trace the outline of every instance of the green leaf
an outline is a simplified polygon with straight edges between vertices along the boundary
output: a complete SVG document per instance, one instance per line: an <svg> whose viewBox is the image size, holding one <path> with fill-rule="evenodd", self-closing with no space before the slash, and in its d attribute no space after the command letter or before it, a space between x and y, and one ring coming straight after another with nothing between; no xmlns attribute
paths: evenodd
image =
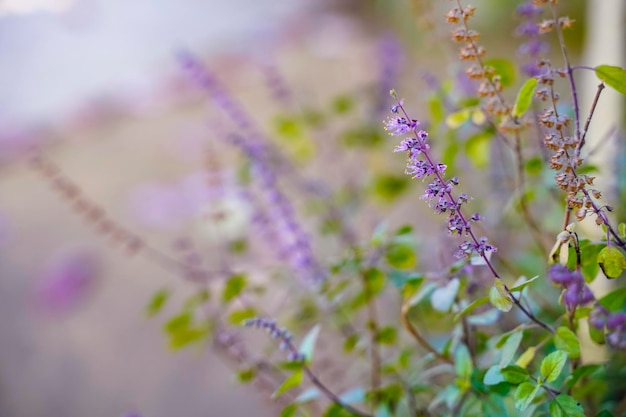
<svg viewBox="0 0 626 417"><path fill-rule="evenodd" d="M388 405L385 403L381 403L377 408L375 412L374 417L392 417L392 415Z"/></svg>
<svg viewBox="0 0 626 417"><path fill-rule="evenodd" d="M449 129L457 129L467 122L470 118L472 114L472 110L467 108L461 110L454 113L449 114L446 118L445 122Z"/></svg>
<svg viewBox="0 0 626 417"><path fill-rule="evenodd" d="M325 417L356 417L351 413L346 410L342 407L337 404L333 403L326 409L326 410L323 415Z"/></svg>
<svg viewBox="0 0 626 417"><path fill-rule="evenodd" d="M170 290L167 288L162 288L154 294L146 307L146 314L148 317L152 317L158 314L162 309L169 298L171 294Z"/></svg>
<svg viewBox="0 0 626 417"><path fill-rule="evenodd" d="M239 295L247 285L247 279L245 275L241 274L235 274L227 280L223 289L222 296L222 302L227 303L231 301Z"/></svg>
<svg viewBox="0 0 626 417"><path fill-rule="evenodd" d="M626 306L626 288L621 288L611 292L600 299L599 302L601 305L611 312L618 312L623 310Z"/></svg>
<svg viewBox="0 0 626 417"><path fill-rule="evenodd" d="M615 417L612 413L607 410L602 410L601 412L596 415L596 417Z"/></svg>
<svg viewBox="0 0 626 417"><path fill-rule="evenodd" d="M303 379L303 370L297 370L288 378L281 385L272 395L272 399L278 398L287 391L300 385Z"/></svg>
<svg viewBox="0 0 626 417"><path fill-rule="evenodd" d="M527 159L524 165L525 165L525 171L530 175L537 175L541 173L543 166L543 160L541 157L537 156L536 157L532 157Z"/></svg>
<svg viewBox="0 0 626 417"><path fill-rule="evenodd" d="M618 278L626 267L626 259L620 250L612 246L607 246L598 253L597 257L597 261L605 276L610 279Z"/></svg>
<svg viewBox="0 0 626 417"><path fill-rule="evenodd" d="M397 243L393 243L388 247L385 255L387 263L393 267L403 270L411 269L415 267L417 262L417 258L414 250L412 246L408 244Z"/></svg>
<svg viewBox="0 0 626 417"><path fill-rule="evenodd" d="M366 270L364 274L365 282L367 289L367 294L366 299L367 301L373 297L379 294L384 288L386 282L384 273L380 269L376 268L371 268Z"/></svg>
<svg viewBox="0 0 626 417"><path fill-rule="evenodd" d="M349 353L353 351L355 347L359 340L359 336L357 332L347 337L344 343L344 351Z"/></svg>
<svg viewBox="0 0 626 417"><path fill-rule="evenodd" d="M536 351L536 347L534 346L530 346L532 347L527 348L525 352L520 356L516 362L516 365L520 366L520 367L525 369L528 365L534 358Z"/></svg>
<svg viewBox="0 0 626 417"><path fill-rule="evenodd" d="M529 379L529 374L527 370L519 366L515 365L510 365L500 369L500 373L506 382L516 385L526 381Z"/></svg>
<svg viewBox="0 0 626 417"><path fill-rule="evenodd" d="M379 247L385 241L385 237L387 233L388 223L385 221L381 221L375 228L370 239L370 245L373 247Z"/></svg>
<svg viewBox="0 0 626 417"><path fill-rule="evenodd" d="M210 299L210 294L207 289L203 289L198 291L194 294L185 300L184 307L186 309L194 309L199 306L206 302Z"/></svg>
<svg viewBox="0 0 626 417"><path fill-rule="evenodd" d="M383 174L375 175L372 181L372 189L375 196L386 202L391 202L400 196L410 188L410 179L407 175Z"/></svg>
<svg viewBox="0 0 626 417"><path fill-rule="evenodd" d="M481 401L481 413L483 417L501 417L509 415L505 404L502 398L496 395L491 395Z"/></svg>
<svg viewBox="0 0 626 417"><path fill-rule="evenodd" d="M500 76L500 81L503 87L507 87L513 85L515 79L516 69L516 65L511 62L510 60L501 58L493 58L484 60L483 64L494 68L498 76Z"/></svg>
<svg viewBox="0 0 626 417"><path fill-rule="evenodd" d="M467 319L467 323L472 326L487 326L492 325L500 319L501 315L499 311L493 308L479 314L469 316Z"/></svg>
<svg viewBox="0 0 626 417"><path fill-rule="evenodd" d="M298 395L294 400L294 402L301 403L305 403L315 399L319 398L321 393L320 392L318 388L314 387L309 387Z"/></svg>
<svg viewBox="0 0 626 417"><path fill-rule="evenodd" d="M169 342L169 347L172 349L179 349L184 347L190 344L201 340L207 337L210 331L210 327L208 325L202 327L186 328L176 332L171 335Z"/></svg>
<svg viewBox="0 0 626 417"><path fill-rule="evenodd" d="M536 276L530 279L524 281L520 283L516 283L510 290L512 292L520 292L529 285L540 277L537 274ZM522 278L526 278L524 277L519 277Z"/></svg>
<svg viewBox="0 0 626 417"><path fill-rule="evenodd" d="M527 111L531 104L535 88L537 84L537 78L530 78L523 84L519 91L512 111L512 115L517 118L520 117Z"/></svg>
<svg viewBox="0 0 626 417"><path fill-rule="evenodd" d="M410 272L405 272L397 270L393 270L389 272L387 278L395 287L400 289L404 288L407 283L411 282L419 285L424 279L423 274L419 273Z"/></svg>
<svg viewBox="0 0 626 417"><path fill-rule="evenodd" d="M171 335L183 330L189 328L192 322L192 313L189 311L185 311L169 319L164 325L164 329L167 333Z"/></svg>
<svg viewBox="0 0 626 417"><path fill-rule="evenodd" d="M584 411L581 405L573 398L569 396L564 394L560 394L553 400L550 403L549 410L550 408L551 417L585 417Z"/></svg>
<svg viewBox="0 0 626 417"><path fill-rule="evenodd" d="M499 365L493 365L488 369L483 378L483 383L488 386L495 385L500 383L505 382L504 376L502 374Z"/></svg>
<svg viewBox="0 0 626 417"><path fill-rule="evenodd" d="M490 159L490 145L493 135L489 132L480 132L469 137L465 144L465 152L469 160L476 169L484 169L489 165Z"/></svg>
<svg viewBox="0 0 626 417"><path fill-rule="evenodd" d="M456 348L455 354L455 369L458 376L465 379L469 379L471 375L473 367L472 362L471 356L467 347L463 343Z"/></svg>
<svg viewBox="0 0 626 417"><path fill-rule="evenodd" d="M491 288L489 294L489 298L492 305L500 311L507 312L511 310L513 306L513 302L508 294L505 289L504 284L500 279L495 279L494 284Z"/></svg>
<svg viewBox="0 0 626 417"><path fill-rule="evenodd" d="M256 310L251 307L250 308L240 309L230 312L228 316L228 320L231 324L236 325L240 325L246 320L253 318L257 315Z"/></svg>
<svg viewBox="0 0 626 417"><path fill-rule="evenodd" d="M542 376L546 379L547 382L552 382L556 380L560 375L565 364L567 360L567 353L558 349L557 351L553 352L543 359L540 367Z"/></svg>
<svg viewBox="0 0 626 417"><path fill-rule="evenodd" d="M605 334L604 328L600 329L598 329L592 325L588 325L588 332L591 340L596 343L601 345L606 343Z"/></svg>
<svg viewBox="0 0 626 417"><path fill-rule="evenodd" d="M514 394L514 404L516 409L520 411L524 411L528 407L535 397L540 387L539 385L535 385L529 382L524 382L519 385L516 390Z"/></svg>
<svg viewBox="0 0 626 417"><path fill-rule="evenodd" d="M378 330L375 338L375 342L381 344L390 345L395 343L397 338L397 329L393 326L387 326Z"/></svg>
<svg viewBox="0 0 626 417"><path fill-rule="evenodd" d="M439 287L432 293L431 298L431 303L434 309L441 312L445 312L449 311L455 300L457 296L460 285L460 279L452 279L443 287Z"/></svg>
<svg viewBox="0 0 626 417"><path fill-rule="evenodd" d="M292 403L283 408L281 412L280 417L293 417L295 414L298 408L299 404L295 403Z"/></svg>
<svg viewBox="0 0 626 417"><path fill-rule="evenodd" d="M409 303L411 306L415 306L428 297L433 293L437 286L434 282L430 281L423 285L416 294L412 296Z"/></svg>
<svg viewBox="0 0 626 417"><path fill-rule="evenodd" d="M483 305L489 302L489 297L485 296L475 300L454 316L453 321L456 322L464 315L468 314L478 307Z"/></svg>
<svg viewBox="0 0 626 417"><path fill-rule="evenodd" d="M343 403L351 405L351 404L362 403L365 401L365 397L366 391L361 387L355 387L341 394L339 397Z"/></svg>
<svg viewBox="0 0 626 417"><path fill-rule="evenodd" d="M520 344L522 340L523 334L521 329L510 334L504 343L501 352L501 359L499 364L501 368L507 367L512 360L515 355Z"/></svg>
<svg viewBox="0 0 626 417"><path fill-rule="evenodd" d="M413 233L413 226L409 224L407 224L400 226L394 233L395 237L397 238L404 237L407 235L412 235Z"/></svg>
<svg viewBox="0 0 626 417"><path fill-rule="evenodd" d="M626 95L626 70L625 70L618 66L600 65L595 68L596 76L601 80L607 85L611 87L622 94Z"/></svg>
<svg viewBox="0 0 626 417"><path fill-rule="evenodd" d="M590 376L604 368L604 366L599 364L587 364L589 365L584 365L577 367L567 379L566 381L566 385L569 389L575 386L579 380Z"/></svg>
<svg viewBox="0 0 626 417"><path fill-rule="evenodd" d="M253 368L247 368L237 372L236 377L237 375L237 380L241 383L245 384L250 382L253 381L256 376L256 370Z"/></svg>
<svg viewBox="0 0 626 417"><path fill-rule="evenodd" d="M580 345L579 341L577 337L569 328L565 327L559 327L556 332L555 341L555 345L557 349L565 351L571 359L575 359L580 357Z"/></svg>
<svg viewBox="0 0 626 417"><path fill-rule="evenodd" d="M354 101L352 97L348 95L341 95L334 98L332 104L332 109L334 113L341 115L345 114L349 112L353 109L354 105Z"/></svg>
<svg viewBox="0 0 626 417"><path fill-rule="evenodd" d="M431 122L433 126L437 126L443 119L445 112L445 108L440 96L441 95L435 94L428 99L428 107L430 112L431 118Z"/></svg>
<svg viewBox="0 0 626 417"><path fill-rule="evenodd" d="M602 244L592 244L588 241L583 240L580 244L581 258L581 271L586 282L589 283L593 282L598 274L599 268L597 257L599 253L606 245ZM575 265L571 268L574 269ZM573 256L574 260L575 256Z"/></svg>
<svg viewBox="0 0 626 417"><path fill-rule="evenodd" d="M302 341L298 350L299 352L304 358L307 363L312 361L315 344L321 328L320 324L317 324L306 334Z"/></svg>

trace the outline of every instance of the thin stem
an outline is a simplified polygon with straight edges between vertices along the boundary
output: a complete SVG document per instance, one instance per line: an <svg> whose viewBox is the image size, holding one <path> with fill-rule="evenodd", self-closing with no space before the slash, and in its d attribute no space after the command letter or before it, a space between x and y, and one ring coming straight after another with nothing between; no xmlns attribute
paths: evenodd
<svg viewBox="0 0 626 417"><path fill-rule="evenodd" d="M580 156L581 150L585 143L585 139L594 113L600 96L605 86L603 83L600 83L594 98L591 109L586 121L581 138L577 145L576 150L576 154L575 152L576 157Z"/></svg>
<svg viewBox="0 0 626 417"><path fill-rule="evenodd" d="M520 200L519 200L522 216L529 227L536 244L543 253L547 253L549 250L544 241L540 227L533 217L528 206L525 191L525 179L523 159L523 154L521 144L521 138L518 130L515 135L515 150L517 170L518 190Z"/></svg>
<svg viewBox="0 0 626 417"><path fill-rule="evenodd" d="M587 70L595 72L596 70L595 68L588 66L582 65L578 65L576 66L572 66L571 69L572 71L577 70Z"/></svg>
<svg viewBox="0 0 626 417"><path fill-rule="evenodd" d="M570 63L564 39L562 30L559 24L555 5L551 2L550 8L555 24L555 28L564 60L566 64L568 77L572 94L574 109L576 128L576 138L580 140L580 113L576 86L573 74L573 70Z"/></svg>
<svg viewBox="0 0 626 417"><path fill-rule="evenodd" d="M370 378L371 390L375 393L380 388L381 380L381 357L378 342L377 344L378 328L378 316L375 301L366 278L365 271L361 271L360 276L364 289L364 293L367 300L367 313L368 317L366 326L370 335L370 361L371 365L370 370ZM372 408L375 408L376 396L373 394L372 403Z"/></svg>
<svg viewBox="0 0 626 417"><path fill-rule="evenodd" d="M332 391L316 376L308 365L303 362L302 365L302 369L309 380L331 401L342 408L351 413L361 417L373 417L369 414L361 411L344 402L341 398ZM290 340L283 340L283 342L290 352L295 355L299 355L298 349L293 344Z"/></svg>
<svg viewBox="0 0 626 417"><path fill-rule="evenodd" d="M619 246L626 250L626 242L622 239L609 222L608 218L606 214L595 202L587 189L584 188L580 191L586 196L594 211L601 219L607 228L610 234Z"/></svg>
<svg viewBox="0 0 626 417"><path fill-rule="evenodd" d="M313 384L330 400L337 405L349 412L358 416L363 417L374 417L367 413L361 411L342 401L341 399L322 383L307 365L303 365L303 370L306 375Z"/></svg>
<svg viewBox="0 0 626 417"><path fill-rule="evenodd" d="M445 362L452 364L453 362L451 359L443 355L436 350L419 332L416 327L412 325L408 316L409 311L411 307L408 299L402 304L401 313L401 319L402 323L405 328L413 337L417 341L419 345L439 359Z"/></svg>
<svg viewBox="0 0 626 417"><path fill-rule="evenodd" d="M41 153L37 153L30 159L29 166L41 174L61 195L69 204L83 207L78 214L83 217L97 228L102 230L106 225L106 231L101 231L101 235L112 238L116 242L125 247L130 254L138 254L145 257L150 261L171 273L182 276L187 279L197 279L198 276L206 277L220 272L205 270L181 261L149 245L142 239L130 231L108 215L100 206L94 203L92 199L87 197L77 184L62 172L60 168Z"/></svg>

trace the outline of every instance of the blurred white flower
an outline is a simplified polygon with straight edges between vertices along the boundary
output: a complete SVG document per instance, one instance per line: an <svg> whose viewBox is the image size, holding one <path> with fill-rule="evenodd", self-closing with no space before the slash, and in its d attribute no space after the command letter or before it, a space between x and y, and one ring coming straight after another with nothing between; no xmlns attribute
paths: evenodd
<svg viewBox="0 0 626 417"><path fill-rule="evenodd" d="M247 200L234 195L226 195L210 202L198 211L198 224L203 235L212 241L232 241L244 237L249 230L252 216L252 208Z"/></svg>

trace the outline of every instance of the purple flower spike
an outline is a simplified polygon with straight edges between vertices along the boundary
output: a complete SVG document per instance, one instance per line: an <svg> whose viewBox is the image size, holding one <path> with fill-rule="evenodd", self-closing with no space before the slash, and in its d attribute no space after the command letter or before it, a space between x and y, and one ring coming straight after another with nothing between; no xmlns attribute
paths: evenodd
<svg viewBox="0 0 626 417"><path fill-rule="evenodd" d="M530 0L518 6L516 13L524 19L516 29L517 36L527 38L526 42L521 44L518 50L518 54L527 56L530 61L521 65L521 71L532 77L540 75L540 69L536 66L541 55L545 54L549 51L549 47L547 43L541 40L539 28L537 20L539 16L542 12L542 8L534 5Z"/></svg>
<svg viewBox="0 0 626 417"><path fill-rule="evenodd" d="M452 234L466 235L472 238L459 246L456 256L463 258L477 254L485 258L489 265L488 254L496 251L496 248L488 243L486 238L477 239L472 231L470 222L482 220L482 216L477 213L468 218L461 213L461 206L469 201L470 197L465 194L454 197L453 190L459 183L459 178L445 179L447 165L440 163L435 163L429 152L430 148L427 142L428 134L425 130L416 131L419 121L411 119L405 111L402 100L398 100L397 105L392 108L392 113L401 114L397 117L389 117L385 122L385 129L389 131L391 135L399 135L411 132L412 136L406 138L395 148L393 152L406 152L408 157L405 173L415 179L421 179L432 178L421 198L426 201L438 214L446 213L448 217L448 231ZM393 89L392 96L396 97Z"/></svg>

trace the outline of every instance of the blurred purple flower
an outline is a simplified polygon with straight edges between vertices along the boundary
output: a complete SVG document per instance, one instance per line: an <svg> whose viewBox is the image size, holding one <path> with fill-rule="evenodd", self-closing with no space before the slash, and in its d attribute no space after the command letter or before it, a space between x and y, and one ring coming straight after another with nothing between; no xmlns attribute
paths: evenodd
<svg viewBox="0 0 626 417"><path fill-rule="evenodd" d="M253 171L253 177L261 191L262 207L256 209L262 211L265 207L267 211L257 220L264 220L263 224L267 242L275 241L278 257L288 262L293 270L306 282L316 284L324 280L325 276L314 257L309 237L295 218L295 213L290 201L279 189L277 177L269 162L267 149L261 143L252 141L237 135L231 135L230 139L234 145L241 149L251 163Z"/></svg>
<svg viewBox="0 0 626 417"><path fill-rule="evenodd" d="M527 38L526 42L521 44L518 49L518 54L527 56L529 60L521 65L521 71L532 77L540 75L541 71L536 64L541 55L546 54L549 50L549 45L545 42L541 40L539 30L537 23L537 19L542 12L542 8L534 5L532 1L528 1L519 5L517 9L517 13L523 20L517 27L515 31L517 36Z"/></svg>
<svg viewBox="0 0 626 417"><path fill-rule="evenodd" d="M379 84L376 95L375 110L377 115L382 116L388 107L389 91L396 85L399 73L404 61L404 53L402 45L395 34L388 32L383 35L380 40L377 47L377 56L380 63L379 74Z"/></svg>
<svg viewBox="0 0 626 417"><path fill-rule="evenodd" d="M189 214L189 210L184 204L184 199L182 193L174 187L166 184L153 183L143 185L134 190L130 203L132 212L137 220L145 225L150 227L170 229L178 227L181 223Z"/></svg>
<svg viewBox="0 0 626 417"><path fill-rule="evenodd" d="M572 310L579 306L587 304L595 300L594 296L590 289L587 285L581 272L577 270L571 270L565 266L560 264L553 264L550 268L547 275L552 282L563 289L563 295L562 300L567 307Z"/></svg>
<svg viewBox="0 0 626 417"><path fill-rule="evenodd" d="M94 252L83 249L70 249L56 255L50 260L41 276L36 289L38 305L47 312L56 313L64 313L73 309L91 294L100 272L100 260Z"/></svg>

